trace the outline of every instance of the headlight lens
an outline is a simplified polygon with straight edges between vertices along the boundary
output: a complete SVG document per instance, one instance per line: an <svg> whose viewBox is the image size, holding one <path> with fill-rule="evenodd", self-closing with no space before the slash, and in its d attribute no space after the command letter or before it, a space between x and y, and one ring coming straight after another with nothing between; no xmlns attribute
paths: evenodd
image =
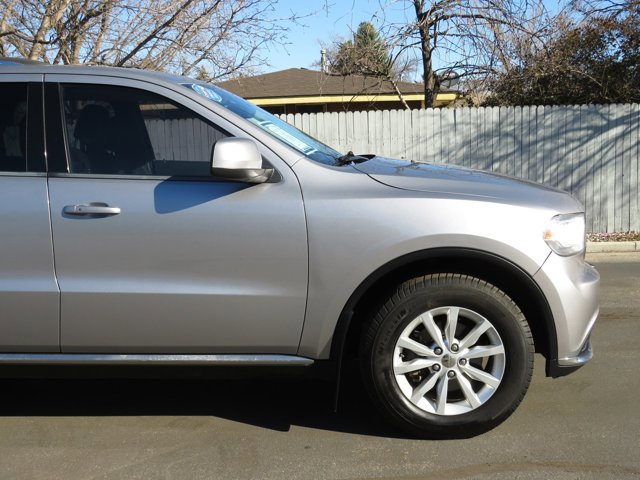
<svg viewBox="0 0 640 480"><path fill-rule="evenodd" d="M557 215L552 218L544 232L543 237L545 241L554 252L561 256L570 256L584 252L586 239L585 224L585 217L584 213L574 213Z"/></svg>

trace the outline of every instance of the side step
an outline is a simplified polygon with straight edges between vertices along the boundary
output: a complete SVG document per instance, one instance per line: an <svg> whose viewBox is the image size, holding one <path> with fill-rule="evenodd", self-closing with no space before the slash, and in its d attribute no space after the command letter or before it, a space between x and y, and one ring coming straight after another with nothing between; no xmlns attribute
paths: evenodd
<svg viewBox="0 0 640 480"><path fill-rule="evenodd" d="M314 364L313 359L289 355L216 354L209 355L153 354L148 355L130 354L30 354L11 353L13 354L0 354L0 365L135 365L160 365L237 366L290 366L305 367Z"/></svg>

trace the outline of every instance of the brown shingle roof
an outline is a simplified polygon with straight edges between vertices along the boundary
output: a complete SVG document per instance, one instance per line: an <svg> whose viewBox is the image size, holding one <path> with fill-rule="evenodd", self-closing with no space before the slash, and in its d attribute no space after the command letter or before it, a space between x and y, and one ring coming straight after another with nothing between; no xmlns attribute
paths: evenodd
<svg viewBox="0 0 640 480"><path fill-rule="evenodd" d="M245 98L270 98L308 96L393 94L395 94L392 83L374 78L355 75L341 76L328 74L318 71L299 68L290 69L249 77L242 77L219 83L219 86ZM400 91L405 94L423 92L421 84L405 82L397 82Z"/></svg>

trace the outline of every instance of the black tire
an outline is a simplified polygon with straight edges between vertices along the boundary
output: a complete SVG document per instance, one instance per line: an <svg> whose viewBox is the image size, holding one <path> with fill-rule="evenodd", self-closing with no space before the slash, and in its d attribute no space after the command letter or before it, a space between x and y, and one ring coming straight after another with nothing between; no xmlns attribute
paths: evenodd
<svg viewBox="0 0 640 480"><path fill-rule="evenodd" d="M379 308L364 328L360 349L360 361L365 384L374 402L393 423L409 434L424 438L461 438L473 436L490 430L503 421L516 409L526 393L532 376L534 348L531 332L524 316L516 304L501 290L478 278L457 274L434 274L409 280L398 286L396 290ZM415 347L405 348L396 345L402 335L402 346L414 338L432 352L442 351L430 333L439 331L424 327L432 323L440 327L443 351L437 358L428 353L415 354ZM394 371L394 361L399 369L417 359L440 362L435 366L406 374L399 370ZM501 375L498 385L494 386L494 376L484 384L477 377L477 369L485 369L497 378ZM458 325L455 335L448 331L452 342L447 343L442 322L447 322L450 314L452 318L451 325ZM489 328L474 344L474 354L468 347L474 335L468 335L477 325L479 330ZM497 353L489 353L481 359L471 358L477 353L501 343ZM439 382L423 395L422 390L435 381ZM449 307L447 311L457 313L442 315L443 307ZM423 315L428 311L426 323ZM487 320L492 328L487 327Z"/></svg>

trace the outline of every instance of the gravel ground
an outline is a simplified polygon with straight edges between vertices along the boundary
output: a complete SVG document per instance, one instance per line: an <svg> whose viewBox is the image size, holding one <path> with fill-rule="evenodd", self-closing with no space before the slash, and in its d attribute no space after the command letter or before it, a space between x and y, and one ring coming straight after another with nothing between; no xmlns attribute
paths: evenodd
<svg viewBox="0 0 640 480"><path fill-rule="evenodd" d="M633 241L640 241L640 232L636 232L632 231L632 232L605 233L592 233L587 235L587 240L591 242L610 242Z"/></svg>

